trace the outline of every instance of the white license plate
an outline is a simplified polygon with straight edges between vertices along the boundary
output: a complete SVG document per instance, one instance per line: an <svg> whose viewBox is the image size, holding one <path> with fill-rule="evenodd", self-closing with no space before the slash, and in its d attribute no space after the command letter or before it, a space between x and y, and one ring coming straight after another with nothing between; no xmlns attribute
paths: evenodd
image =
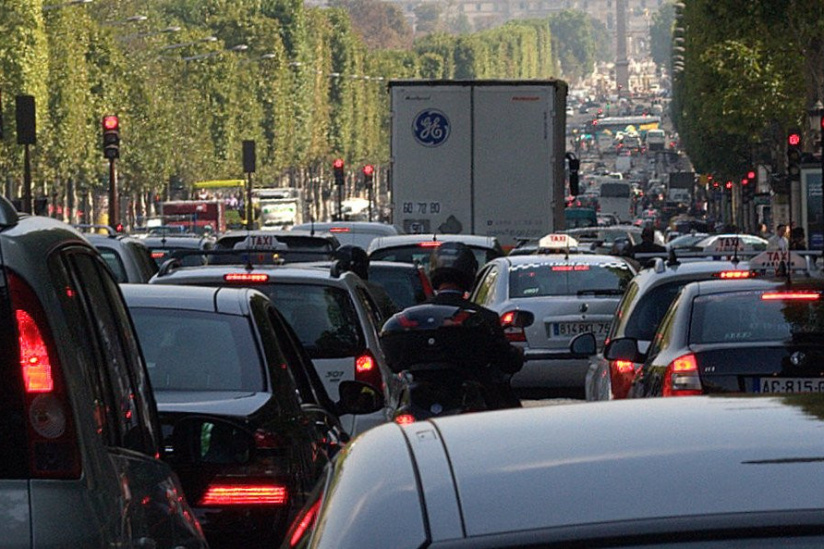
<svg viewBox="0 0 824 549"><path fill-rule="evenodd" d="M757 380L758 384L755 391L766 394L781 393L779 394L794 393L824 392L824 378L761 378Z"/></svg>
<svg viewBox="0 0 824 549"><path fill-rule="evenodd" d="M572 337L582 333L590 332L598 336L605 336L609 331L611 324L610 322L564 322L560 323L553 323L547 324L547 336L551 338L566 337Z"/></svg>

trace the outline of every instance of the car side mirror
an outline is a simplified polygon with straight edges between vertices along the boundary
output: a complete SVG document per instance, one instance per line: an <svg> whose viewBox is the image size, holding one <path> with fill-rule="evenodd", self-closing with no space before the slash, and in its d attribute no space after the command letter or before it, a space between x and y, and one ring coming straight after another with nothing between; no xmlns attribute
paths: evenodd
<svg viewBox="0 0 824 549"><path fill-rule="evenodd" d="M570 351L574 358L586 358L597 353L597 344L595 336L591 333L583 333L573 338L570 344Z"/></svg>
<svg viewBox="0 0 824 549"><path fill-rule="evenodd" d="M383 394L370 384L358 381L348 380L340 382L338 389L340 399L336 404L339 415L353 414L358 415L363 415L373 413L382 409L385 404Z"/></svg>
<svg viewBox="0 0 824 549"><path fill-rule="evenodd" d="M638 344L636 338L626 337L611 340L605 347L604 352L604 358L611 361L617 360L621 360L633 362L643 362L644 358L638 349Z"/></svg>
<svg viewBox="0 0 824 549"><path fill-rule="evenodd" d="M194 465L201 464L245 464L250 462L256 447L254 435L245 428L239 425L221 418L198 416L184 418L175 423L172 435L172 453L170 457L172 461L178 464Z"/></svg>

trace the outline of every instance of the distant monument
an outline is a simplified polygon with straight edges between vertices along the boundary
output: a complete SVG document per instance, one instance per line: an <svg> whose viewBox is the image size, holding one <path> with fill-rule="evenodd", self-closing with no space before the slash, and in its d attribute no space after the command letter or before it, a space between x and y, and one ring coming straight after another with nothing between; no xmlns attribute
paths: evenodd
<svg viewBox="0 0 824 549"><path fill-rule="evenodd" d="M616 24L616 52L615 75L619 96L630 96L629 83L629 62L627 56L627 25L626 0L616 0L617 19Z"/></svg>

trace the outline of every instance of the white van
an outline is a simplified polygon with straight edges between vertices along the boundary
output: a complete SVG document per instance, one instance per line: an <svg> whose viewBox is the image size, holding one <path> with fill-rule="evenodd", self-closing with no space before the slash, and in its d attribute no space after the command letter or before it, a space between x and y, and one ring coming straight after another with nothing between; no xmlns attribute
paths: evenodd
<svg viewBox="0 0 824 549"><path fill-rule="evenodd" d="M664 150L666 146L666 131L659 129L652 129L647 131L646 136L646 146L649 151Z"/></svg>

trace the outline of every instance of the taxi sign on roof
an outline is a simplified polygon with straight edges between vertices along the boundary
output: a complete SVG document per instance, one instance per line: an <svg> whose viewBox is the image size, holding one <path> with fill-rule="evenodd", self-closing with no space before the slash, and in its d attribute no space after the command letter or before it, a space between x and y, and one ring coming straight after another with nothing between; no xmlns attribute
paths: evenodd
<svg viewBox="0 0 824 549"><path fill-rule="evenodd" d="M792 251L768 250L757 255L749 260L749 269L759 271L764 271L775 274L783 261L787 269L796 270L807 270L808 266L805 258L801 255Z"/></svg>
<svg viewBox="0 0 824 549"><path fill-rule="evenodd" d="M286 247L273 235L250 234L243 240L234 245L234 249L259 249L271 250L275 249L284 248Z"/></svg>
<svg viewBox="0 0 824 549"><path fill-rule="evenodd" d="M538 244L539 248L550 249L566 249L578 246L578 241L566 234L560 233L553 233L545 236L540 239Z"/></svg>
<svg viewBox="0 0 824 549"><path fill-rule="evenodd" d="M738 251L740 252L745 250L745 246L743 240L738 237L733 236L731 237L719 237L711 244L705 248L705 251L714 252L733 252Z"/></svg>

